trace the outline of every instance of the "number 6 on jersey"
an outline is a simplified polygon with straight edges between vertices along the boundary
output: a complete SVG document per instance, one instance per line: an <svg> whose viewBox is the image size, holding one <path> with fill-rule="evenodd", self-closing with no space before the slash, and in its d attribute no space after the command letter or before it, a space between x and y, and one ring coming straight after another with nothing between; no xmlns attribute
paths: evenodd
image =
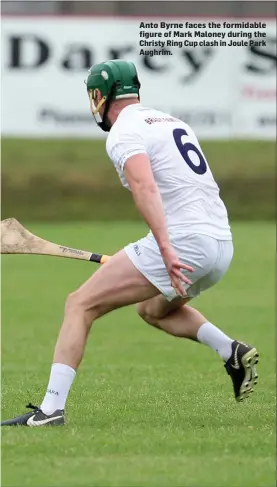
<svg viewBox="0 0 277 487"><path fill-rule="evenodd" d="M207 165L205 160L202 154L196 146L190 142L182 143L182 137L188 135L185 129L177 128L173 130L173 136L178 149L181 155L187 164L196 174L203 175L207 170ZM189 155L190 151L194 152L198 157L200 162L199 165L194 164Z"/></svg>

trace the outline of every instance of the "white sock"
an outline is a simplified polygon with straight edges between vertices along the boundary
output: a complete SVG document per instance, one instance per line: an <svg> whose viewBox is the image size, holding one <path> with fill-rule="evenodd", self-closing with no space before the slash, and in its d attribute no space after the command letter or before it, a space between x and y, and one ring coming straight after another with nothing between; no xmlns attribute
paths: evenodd
<svg viewBox="0 0 277 487"><path fill-rule="evenodd" d="M67 398L72 384L76 374L75 370L69 366L63 364L55 363L52 365L50 377L46 393L43 401L41 405L41 409L45 414L50 415L57 409L64 409Z"/></svg>
<svg viewBox="0 0 277 487"><path fill-rule="evenodd" d="M207 345L217 352L222 359L226 362L230 358L232 351L232 347L231 347L233 340L222 332L222 331L209 322L205 322L199 329L197 334L197 338L200 343Z"/></svg>

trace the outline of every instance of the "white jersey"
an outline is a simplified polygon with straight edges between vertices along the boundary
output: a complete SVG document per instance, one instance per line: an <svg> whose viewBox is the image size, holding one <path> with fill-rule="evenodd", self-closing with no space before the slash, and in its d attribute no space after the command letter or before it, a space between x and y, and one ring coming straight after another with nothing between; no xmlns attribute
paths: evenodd
<svg viewBox="0 0 277 487"><path fill-rule="evenodd" d="M228 240L232 239L226 208L219 195L219 189L214 179L209 166L204 156L196 136L191 128L184 122L169 115L151 108L144 107L140 104L133 104L126 107L121 111L108 136L106 144L107 152L117 171L123 186L130 190L124 174L124 164L131 156L142 153L146 153L150 161L155 181L160 192L166 217L169 235L203 234L221 240Z"/></svg>

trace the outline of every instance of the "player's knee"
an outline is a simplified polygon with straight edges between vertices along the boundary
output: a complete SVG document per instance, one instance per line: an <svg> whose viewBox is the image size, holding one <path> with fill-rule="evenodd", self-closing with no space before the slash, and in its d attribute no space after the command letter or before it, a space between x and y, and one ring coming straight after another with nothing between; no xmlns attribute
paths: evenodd
<svg viewBox="0 0 277 487"><path fill-rule="evenodd" d="M88 307L83 295L82 291L77 290L69 294L66 301L65 310L65 314L70 314L76 316L81 316L84 320L87 326L90 326L94 320L98 318L101 314L99 307L91 303L89 307Z"/></svg>
<svg viewBox="0 0 277 487"><path fill-rule="evenodd" d="M151 310L147 304L142 302L137 304L136 307L138 315L146 322L151 325L156 326L157 324L158 318L154 316L151 312Z"/></svg>
<svg viewBox="0 0 277 487"><path fill-rule="evenodd" d="M146 308L145 303L141 302L143 303L138 303L136 306L136 310L138 314L141 318L145 320L146 314Z"/></svg>

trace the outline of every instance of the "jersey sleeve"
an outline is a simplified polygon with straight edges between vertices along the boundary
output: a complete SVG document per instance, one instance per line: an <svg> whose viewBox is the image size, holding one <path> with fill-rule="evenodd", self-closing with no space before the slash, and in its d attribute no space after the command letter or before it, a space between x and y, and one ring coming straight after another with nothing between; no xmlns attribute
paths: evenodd
<svg viewBox="0 0 277 487"><path fill-rule="evenodd" d="M107 153L110 158L118 170L123 171L126 161L131 157L138 154L143 153L147 153L145 143L142 135L138 127L132 127L132 123L130 121L130 126L126 125L124 127L120 126L114 131L109 134L107 141L106 147Z"/></svg>

